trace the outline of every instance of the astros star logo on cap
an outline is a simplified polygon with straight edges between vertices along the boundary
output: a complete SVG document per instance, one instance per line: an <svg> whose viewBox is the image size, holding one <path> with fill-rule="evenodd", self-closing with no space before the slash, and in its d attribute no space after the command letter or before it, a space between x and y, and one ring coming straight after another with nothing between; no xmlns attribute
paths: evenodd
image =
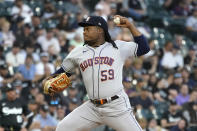
<svg viewBox="0 0 197 131"><path fill-rule="evenodd" d="M86 22L89 21L90 17L87 17L86 20Z"/></svg>

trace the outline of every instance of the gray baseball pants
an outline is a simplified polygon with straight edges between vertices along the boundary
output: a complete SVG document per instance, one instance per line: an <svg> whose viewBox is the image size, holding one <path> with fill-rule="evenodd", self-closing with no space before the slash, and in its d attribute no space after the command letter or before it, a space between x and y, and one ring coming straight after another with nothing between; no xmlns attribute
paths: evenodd
<svg viewBox="0 0 197 131"><path fill-rule="evenodd" d="M141 127L140 127L135 118L132 111L129 101L128 96L123 91L119 96L121 97L117 99L108 103L98 106L97 106L89 101L87 101L83 104L77 108L68 115L61 121L59 122L57 126L56 131L88 131L100 125L107 125L117 131L142 131Z"/></svg>

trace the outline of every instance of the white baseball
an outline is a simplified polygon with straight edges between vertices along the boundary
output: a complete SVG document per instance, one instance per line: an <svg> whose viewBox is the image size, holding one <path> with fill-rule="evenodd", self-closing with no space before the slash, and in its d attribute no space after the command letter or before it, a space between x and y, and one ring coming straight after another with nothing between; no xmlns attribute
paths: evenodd
<svg viewBox="0 0 197 131"><path fill-rule="evenodd" d="M114 21L115 24L120 24L120 18L119 17L115 17L113 21Z"/></svg>

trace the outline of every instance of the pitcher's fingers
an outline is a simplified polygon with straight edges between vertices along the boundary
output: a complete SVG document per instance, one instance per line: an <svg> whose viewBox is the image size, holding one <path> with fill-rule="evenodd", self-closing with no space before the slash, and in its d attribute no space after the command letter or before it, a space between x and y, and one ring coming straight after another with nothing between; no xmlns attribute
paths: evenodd
<svg viewBox="0 0 197 131"><path fill-rule="evenodd" d="M119 27L126 27L126 25L125 25L124 25L119 24L115 26Z"/></svg>

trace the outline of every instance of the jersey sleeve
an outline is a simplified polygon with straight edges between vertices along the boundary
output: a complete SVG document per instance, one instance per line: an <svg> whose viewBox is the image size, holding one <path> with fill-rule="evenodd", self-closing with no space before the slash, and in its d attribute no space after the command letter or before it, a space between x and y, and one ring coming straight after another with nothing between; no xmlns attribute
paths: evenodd
<svg viewBox="0 0 197 131"><path fill-rule="evenodd" d="M119 51L120 49L120 54L122 59L125 60L130 57L133 56L135 56L136 58L137 54L136 55L137 52L138 44L137 44L134 42L127 42L119 40L116 40L115 42L118 47Z"/></svg>
<svg viewBox="0 0 197 131"><path fill-rule="evenodd" d="M64 60L63 59L62 65L61 65L64 70L64 71L69 73L73 72L73 71L78 64L77 65L77 60L79 52L79 48L77 47L73 49L67 56Z"/></svg>

